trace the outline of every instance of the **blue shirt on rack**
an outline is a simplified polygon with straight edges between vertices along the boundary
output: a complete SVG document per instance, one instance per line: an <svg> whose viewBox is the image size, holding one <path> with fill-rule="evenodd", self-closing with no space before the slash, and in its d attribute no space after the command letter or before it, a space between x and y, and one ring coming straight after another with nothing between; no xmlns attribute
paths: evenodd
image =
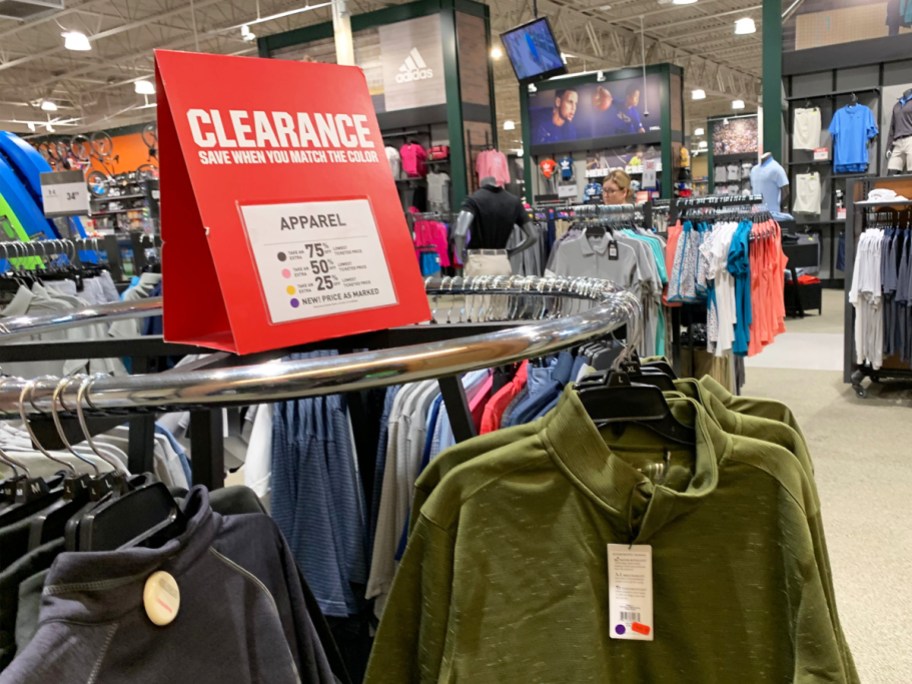
<svg viewBox="0 0 912 684"><path fill-rule="evenodd" d="M867 170L869 161L868 142L878 134L878 128L870 108L860 104L851 104L843 107L836 111L829 127L829 132L834 137L833 151L834 173L862 173Z"/></svg>

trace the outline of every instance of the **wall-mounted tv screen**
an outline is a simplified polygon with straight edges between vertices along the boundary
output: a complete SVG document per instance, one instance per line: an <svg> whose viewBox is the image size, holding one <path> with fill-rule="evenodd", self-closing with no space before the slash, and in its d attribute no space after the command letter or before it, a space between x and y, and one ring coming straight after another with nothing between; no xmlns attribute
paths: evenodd
<svg viewBox="0 0 912 684"><path fill-rule="evenodd" d="M547 17L542 17L500 34L515 73L520 82L526 83L565 73L567 69Z"/></svg>

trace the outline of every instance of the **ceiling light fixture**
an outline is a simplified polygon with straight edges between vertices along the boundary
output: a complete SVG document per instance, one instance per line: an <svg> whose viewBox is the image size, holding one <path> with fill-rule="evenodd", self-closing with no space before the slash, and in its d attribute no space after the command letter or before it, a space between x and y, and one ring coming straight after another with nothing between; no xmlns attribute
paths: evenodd
<svg viewBox="0 0 912 684"><path fill-rule="evenodd" d="M696 136L701 136L705 134L705 131L703 127L697 127L696 129L695 127L693 134Z"/></svg>
<svg viewBox="0 0 912 684"><path fill-rule="evenodd" d="M698 146L699 149L704 149L708 148L708 142L704 140L703 141L699 141Z"/></svg>
<svg viewBox="0 0 912 684"><path fill-rule="evenodd" d="M499 60L503 57L503 53L502 49L498 46L491 47L490 54L491 58L495 60Z"/></svg>
<svg viewBox="0 0 912 684"><path fill-rule="evenodd" d="M333 2L324 2L312 5L308 4L302 7L281 12L264 17L258 17L243 24L239 24L229 28L240 28L245 25L250 26L282 18L301 13L319 9L325 7L330 6Z"/></svg>
<svg viewBox="0 0 912 684"><path fill-rule="evenodd" d="M531 83L527 85L527 89L530 94L534 94L538 92L538 90L535 84Z"/></svg>
<svg viewBox="0 0 912 684"><path fill-rule="evenodd" d="M41 110L48 112L53 112L58 110L58 106L53 102L49 100L43 100L40 105Z"/></svg>
<svg viewBox="0 0 912 684"><path fill-rule="evenodd" d="M509 119L504 121L503 128L506 132L507 131L515 130L515 122Z"/></svg>
<svg viewBox="0 0 912 684"><path fill-rule="evenodd" d="M756 32L756 25L753 18L748 17L737 19L735 25L735 29L734 31L736 35L744 35L751 34Z"/></svg>
<svg viewBox="0 0 912 684"><path fill-rule="evenodd" d="M134 88L136 93L142 95L155 95L155 85L149 80L142 79L134 82Z"/></svg>
<svg viewBox="0 0 912 684"><path fill-rule="evenodd" d="M48 123L44 125L47 131L52 133L56 131L51 123Z"/></svg>
<svg viewBox="0 0 912 684"><path fill-rule="evenodd" d="M256 34L251 31L249 25L245 24L241 28L241 33L242 39L246 42L253 42L256 38Z"/></svg>
<svg viewBox="0 0 912 684"><path fill-rule="evenodd" d="M732 101L732 109L735 110L741 110L745 108L745 103L742 99L737 99Z"/></svg>
<svg viewBox="0 0 912 684"><path fill-rule="evenodd" d="M675 5L687 5L694 4L699 0L672 0L672 4Z"/></svg>
<svg viewBox="0 0 912 684"><path fill-rule="evenodd" d="M64 31L61 35L65 40L64 45L65 49L73 51L90 51L92 47L87 36L83 33L79 31Z"/></svg>
<svg viewBox="0 0 912 684"><path fill-rule="evenodd" d="M31 132L35 132L36 130L36 126L34 122L28 122L27 124L28 128Z"/></svg>
<svg viewBox="0 0 912 684"><path fill-rule="evenodd" d="M701 89L694 89L692 92L692 100L702 100L706 99L706 94L705 90Z"/></svg>

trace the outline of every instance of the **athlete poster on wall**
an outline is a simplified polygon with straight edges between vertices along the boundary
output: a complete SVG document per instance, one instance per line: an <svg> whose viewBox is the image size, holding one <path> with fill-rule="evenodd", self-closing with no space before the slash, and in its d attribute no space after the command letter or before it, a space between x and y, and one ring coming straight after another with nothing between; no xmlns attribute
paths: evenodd
<svg viewBox="0 0 912 684"><path fill-rule="evenodd" d="M531 142L533 146L587 141L620 136L632 136L661 132L661 76L648 74L645 79L641 77L585 84L559 89L540 89L529 97L529 118L531 125Z"/></svg>

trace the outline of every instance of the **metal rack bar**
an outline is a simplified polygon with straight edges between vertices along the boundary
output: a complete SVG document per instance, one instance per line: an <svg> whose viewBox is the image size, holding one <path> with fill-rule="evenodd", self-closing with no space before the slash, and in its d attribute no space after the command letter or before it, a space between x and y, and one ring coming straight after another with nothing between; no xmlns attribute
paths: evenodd
<svg viewBox="0 0 912 684"><path fill-rule="evenodd" d="M162 314L162 299L158 297L144 300L119 302L89 307L63 313L32 316L25 315L0 319L0 345L19 339L37 334L86 325L99 322L154 316Z"/></svg>
<svg viewBox="0 0 912 684"><path fill-rule="evenodd" d="M88 415L105 415L257 403L344 392L459 374L464 372L541 356L609 333L625 323L639 323L640 309L636 295L619 291L605 280L583 279L500 278L483 276L473 279L459 279L458 287L449 279L428 281L426 288L430 294L475 295L511 294L573 297L593 301L593 307L579 314L510 327L491 333L426 344L312 359L227 368L124 377L72 378L60 393L61 406L66 414L75 411L78 388L83 381L90 384L84 395ZM36 380L28 414L43 415L52 409L51 396L62 379L51 377ZM13 418L18 415L19 396L27 380L9 379L0 383L0 417Z"/></svg>

